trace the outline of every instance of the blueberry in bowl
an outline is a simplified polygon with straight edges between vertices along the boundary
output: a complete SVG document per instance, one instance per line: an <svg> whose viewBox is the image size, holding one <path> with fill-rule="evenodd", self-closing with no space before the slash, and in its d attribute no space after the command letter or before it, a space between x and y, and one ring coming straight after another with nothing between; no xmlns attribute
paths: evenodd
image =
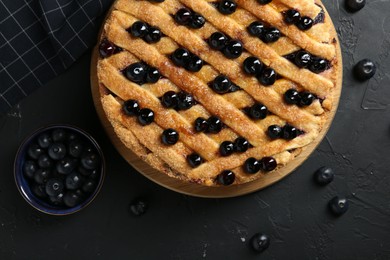
<svg viewBox="0 0 390 260"><path fill-rule="evenodd" d="M103 154L98 144L91 135L80 129L74 126L68 125L52 125L37 130L23 141L19 148L15 159L14 168L14 174L16 185L23 198L33 207L41 212L53 215L68 215L79 211L91 203L97 195L102 187L105 175L105 163Z"/></svg>

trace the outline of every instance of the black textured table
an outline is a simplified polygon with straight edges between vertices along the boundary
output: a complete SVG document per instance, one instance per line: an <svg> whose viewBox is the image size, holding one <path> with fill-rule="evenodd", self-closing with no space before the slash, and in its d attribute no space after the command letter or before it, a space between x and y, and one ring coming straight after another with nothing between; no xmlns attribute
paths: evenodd
<svg viewBox="0 0 390 260"><path fill-rule="evenodd" d="M324 2L334 20L342 45L344 59L344 85L339 110L328 134L322 143L307 161L292 174L280 182L266 189L246 196L229 199L204 199L185 196L168 190L153 183L132 169L117 153L104 133L95 112L90 93L89 74L90 53L86 54L67 72L32 94L0 120L0 259L71 259L90 259L94 258L113 259L231 259L364 259L390 259L390 155L390 72L390 19L388 15L390 8L390 1L369 1L364 9L354 14L345 12L341 1L331 0ZM39 213L25 202L16 189L13 178L13 160L18 146L27 135L37 128L51 123L69 123L80 127L93 134L103 148L107 162L107 176L102 191L91 205L79 213L64 217L55 217ZM354 80L350 69L362 58L370 58L378 64L377 76L367 82L361 83ZM345 195L350 201L350 209L346 214L337 218L328 213L327 203L334 195ZM253 253L248 246L249 237L258 232L265 232L271 236L271 246L260 255ZM333 167L336 173L335 181L324 187L317 186L312 180L313 171L324 165ZM137 196L145 197L149 202L149 209L145 215L136 218L128 212L128 203Z"/></svg>

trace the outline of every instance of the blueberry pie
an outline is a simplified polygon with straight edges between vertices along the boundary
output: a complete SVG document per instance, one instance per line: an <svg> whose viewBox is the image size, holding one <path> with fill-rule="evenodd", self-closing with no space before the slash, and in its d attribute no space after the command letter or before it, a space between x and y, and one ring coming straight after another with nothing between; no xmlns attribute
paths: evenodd
<svg viewBox="0 0 390 260"><path fill-rule="evenodd" d="M323 135L333 117L341 87L341 57L336 33L331 20L320 0L158 0L117 0L108 15L99 39L98 48L97 74L101 105L109 122L122 143L154 168L173 178L208 186L221 186L247 183L275 173L290 163L310 144Z"/></svg>

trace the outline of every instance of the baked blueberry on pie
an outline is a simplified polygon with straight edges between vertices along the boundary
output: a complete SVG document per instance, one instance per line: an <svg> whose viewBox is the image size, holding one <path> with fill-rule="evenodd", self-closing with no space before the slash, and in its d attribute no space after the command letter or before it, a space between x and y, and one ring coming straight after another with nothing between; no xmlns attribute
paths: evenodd
<svg viewBox="0 0 390 260"><path fill-rule="evenodd" d="M158 1L136 0L117 0L107 18L99 40L97 71L101 105L116 134L125 146L154 168L173 178L209 186L222 186L246 183L273 174L289 164L310 144L323 134L332 119L341 86L341 57L336 33L330 18L320 0L270 0L266 1L250 0L172 0Z"/></svg>

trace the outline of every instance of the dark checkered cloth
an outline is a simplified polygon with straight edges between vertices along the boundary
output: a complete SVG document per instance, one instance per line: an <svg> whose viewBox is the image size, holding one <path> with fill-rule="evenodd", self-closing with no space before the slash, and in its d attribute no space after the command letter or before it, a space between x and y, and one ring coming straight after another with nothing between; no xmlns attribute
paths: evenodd
<svg viewBox="0 0 390 260"><path fill-rule="evenodd" d="M0 114L4 114L13 106L36 89L64 71L71 65L90 47L96 42L98 27L96 19L104 13L114 0L0 0Z"/></svg>

